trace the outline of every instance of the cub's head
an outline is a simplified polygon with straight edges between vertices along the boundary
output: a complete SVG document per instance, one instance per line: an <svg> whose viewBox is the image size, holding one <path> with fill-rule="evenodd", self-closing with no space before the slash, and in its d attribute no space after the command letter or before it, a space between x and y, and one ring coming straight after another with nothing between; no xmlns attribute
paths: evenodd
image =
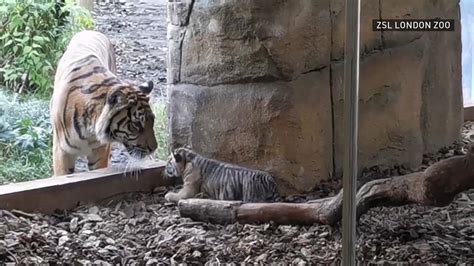
<svg viewBox="0 0 474 266"><path fill-rule="evenodd" d="M189 160L189 156L192 152L189 145L184 147L173 150L168 158L167 165L166 163L165 170L165 175L170 178L182 178L183 173L187 162Z"/></svg>
<svg viewBox="0 0 474 266"><path fill-rule="evenodd" d="M118 142L123 144L131 155L140 159L154 152L157 148L157 144L154 132L154 115L150 106L148 96L153 89L153 83L150 81L139 86L125 85L112 88L107 94L105 105L96 125L96 132L101 143Z"/></svg>

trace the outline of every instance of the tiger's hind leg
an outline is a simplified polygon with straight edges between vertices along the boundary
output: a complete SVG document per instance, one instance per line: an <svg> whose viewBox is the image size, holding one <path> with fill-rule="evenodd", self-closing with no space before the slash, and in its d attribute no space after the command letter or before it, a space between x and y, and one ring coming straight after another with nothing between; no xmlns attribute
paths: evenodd
<svg viewBox="0 0 474 266"><path fill-rule="evenodd" d="M76 158L78 158L74 155L72 155L65 152L61 149L55 140L55 138L53 138L53 150L52 154L53 164L53 175L55 176L59 176L71 174L74 172Z"/></svg>
<svg viewBox="0 0 474 266"><path fill-rule="evenodd" d="M111 145L107 144L93 150L91 155L87 156L89 170L101 169L102 168L107 168L109 163L110 157L110 146Z"/></svg>

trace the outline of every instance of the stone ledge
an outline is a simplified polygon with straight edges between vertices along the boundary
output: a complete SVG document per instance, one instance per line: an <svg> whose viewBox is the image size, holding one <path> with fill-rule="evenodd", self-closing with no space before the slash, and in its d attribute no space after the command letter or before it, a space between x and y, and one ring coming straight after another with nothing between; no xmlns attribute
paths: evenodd
<svg viewBox="0 0 474 266"><path fill-rule="evenodd" d="M162 174L165 164L162 160L153 162L148 162L144 165L138 177L131 177L130 174L125 175L122 171L111 169L101 169L64 176L53 177L26 182L22 182L0 186L0 209L10 210L14 209L29 212L53 213L56 209L65 210L74 208L81 204L94 202L108 198L122 193L151 191L156 187L168 185L172 184L172 180L168 180L164 179Z"/></svg>

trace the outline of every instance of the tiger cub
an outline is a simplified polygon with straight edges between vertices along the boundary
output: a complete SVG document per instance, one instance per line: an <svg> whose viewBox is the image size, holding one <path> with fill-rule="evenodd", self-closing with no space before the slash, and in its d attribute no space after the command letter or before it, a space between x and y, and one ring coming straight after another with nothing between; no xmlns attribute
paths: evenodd
<svg viewBox="0 0 474 266"><path fill-rule="evenodd" d="M131 155L138 158L142 158L152 153L157 147L153 126L154 122L154 116L149 104L149 95L153 88L151 81L138 86L129 84L117 78L114 48L109 39L102 33L95 31L83 31L74 35L60 60L55 74L54 89L50 105L50 114L53 131L53 170L55 176L73 173L76 160L78 156L87 156L88 164L90 170L107 167L110 155L110 146L112 142L122 143Z"/></svg>
<svg viewBox="0 0 474 266"><path fill-rule="evenodd" d="M280 201L280 197L277 191L277 187L273 177L269 173L262 171L249 169L239 166L207 158L195 152L189 148L184 147L174 150L170 155L165 168L165 175L170 178L182 178L184 183L183 187L178 193L170 192L165 195L166 201L176 202L182 199L191 198L195 197L199 194L207 198L219 200L239 200L245 202L261 202Z"/></svg>

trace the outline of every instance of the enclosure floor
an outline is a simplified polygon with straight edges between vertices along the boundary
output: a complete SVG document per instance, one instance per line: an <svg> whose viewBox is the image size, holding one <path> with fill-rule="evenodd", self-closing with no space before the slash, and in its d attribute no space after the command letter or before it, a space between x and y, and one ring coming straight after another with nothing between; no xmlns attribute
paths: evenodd
<svg viewBox="0 0 474 266"><path fill-rule="evenodd" d="M128 195L127 200L115 200L96 206L81 207L70 213L47 216L0 211L0 262L23 262L27 263L76 262L141 263L165 263L182 262L203 264L207 262L261 263L280 262L290 263L305 262L331 263L340 261L341 239L340 227L320 226L279 226L271 224L255 225L232 224L227 226L214 225L181 218L174 204L165 203L163 197L164 191L151 194ZM433 208L414 206L391 208L375 208L363 216L357 228L358 235L357 258L365 265L370 262L403 262L474 263L473 247L474 243L473 204L474 192L459 195L455 202L444 208Z"/></svg>
<svg viewBox="0 0 474 266"><path fill-rule="evenodd" d="M252 225L234 224L223 226L193 221L180 217L176 205L165 202L163 196L169 188L156 188L154 193L125 195L125 198L107 200L95 206L82 206L71 212L53 215L31 214L16 212L0 211L0 262L72 262L145 263L161 263L170 264L174 262L198 263L217 262L249 263L260 262L266 264L272 262L297 263L301 262L336 263L340 261L341 251L341 228L318 225L308 226L286 226L270 224ZM449 206L438 208L410 205L399 207L374 208L362 216L357 228L357 259L365 265L371 262L440 263L454 264L459 263L474 264L474 189L460 194ZM436 154L425 157L424 164L418 170L424 169L436 161L463 153L464 146L469 143L474 130L474 124L469 123L464 126L463 141ZM311 193L286 197L287 201L300 202L332 195L341 188L340 181L335 180L323 183ZM373 179L404 174L412 171L401 167L387 168L375 167L365 171L360 179L360 184Z"/></svg>
<svg viewBox="0 0 474 266"><path fill-rule="evenodd" d="M127 195L126 199L106 201L95 206L83 206L71 212L47 215L0 211L0 262L67 262L152 263L194 262L201 264L208 262L261 263L279 262L288 263L308 262L313 263L331 263L340 261L341 251L341 228L317 225L311 226L278 226L273 224L253 225L234 224L225 226L196 222L180 217L176 206L165 202L163 196L168 188L157 188L155 193ZM362 217L357 227L358 236L357 259L364 264L375 262L474 263L474 190L459 195L453 203L443 208L436 208L410 205L390 208L374 208ZM158 87L164 89L166 81L166 10L165 1L159 0L108 7L101 6L96 16L99 30L107 33L117 45L119 77L141 81L149 80L158 81ZM416 170L421 170L441 159L462 153L462 146L470 141L473 125L466 124L464 132L464 142L425 158L423 166ZM332 195L342 186L338 180L322 183L312 194L290 196L286 200L298 202ZM372 179L405 174L412 171L401 167L387 168L375 167L364 172L360 184ZM145 4L154 10L144 10ZM119 161L120 153L114 156Z"/></svg>

